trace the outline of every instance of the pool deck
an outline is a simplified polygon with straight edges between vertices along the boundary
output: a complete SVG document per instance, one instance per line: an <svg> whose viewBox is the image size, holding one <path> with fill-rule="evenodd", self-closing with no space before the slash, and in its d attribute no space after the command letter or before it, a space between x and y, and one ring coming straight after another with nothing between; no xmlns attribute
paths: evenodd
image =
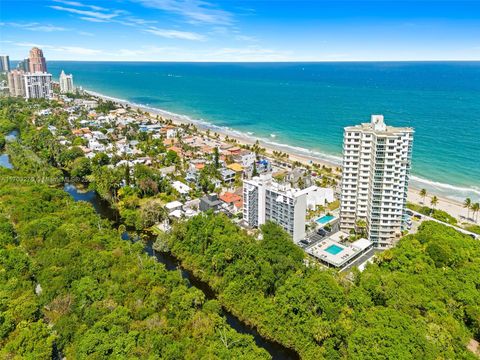
<svg viewBox="0 0 480 360"><path fill-rule="evenodd" d="M330 215L324 214L323 216L319 217L314 220L315 224L320 228L322 228L329 224L336 222L338 219L339 221L339 214L334 212L335 213L330 213L332 217L332 218L325 222L319 222L319 220Z"/></svg>
<svg viewBox="0 0 480 360"><path fill-rule="evenodd" d="M342 244L338 241L342 238L347 238L348 234L338 231L331 236L320 241L311 247L308 248L307 252L311 255L318 259L327 266L332 266L338 268L342 268L348 265L354 260L372 248L373 244L369 241L365 239L360 239L350 244ZM337 246L343 250L341 251L336 254L335 255L325 250L332 246Z"/></svg>

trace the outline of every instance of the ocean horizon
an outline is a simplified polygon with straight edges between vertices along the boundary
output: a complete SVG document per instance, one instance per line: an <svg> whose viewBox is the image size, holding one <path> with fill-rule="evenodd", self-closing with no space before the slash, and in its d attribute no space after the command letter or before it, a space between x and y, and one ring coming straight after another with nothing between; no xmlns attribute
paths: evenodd
<svg viewBox="0 0 480 360"><path fill-rule="evenodd" d="M469 196L475 201L480 201L480 62L331 62L309 63L212 63L48 61L48 70L56 79L62 70L74 74L74 85L123 101L184 116L186 120L221 129L235 135L256 139L298 154L311 156L341 164L343 127L370 121L370 114L383 114L388 125L413 127L415 131L413 153L411 186L460 201Z"/></svg>

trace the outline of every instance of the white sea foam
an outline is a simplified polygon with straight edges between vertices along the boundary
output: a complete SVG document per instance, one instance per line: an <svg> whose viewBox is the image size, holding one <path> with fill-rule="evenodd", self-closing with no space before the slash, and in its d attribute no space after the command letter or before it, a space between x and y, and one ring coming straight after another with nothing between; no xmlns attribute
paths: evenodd
<svg viewBox="0 0 480 360"><path fill-rule="evenodd" d="M462 201L469 196L473 202L480 201L480 188L476 187L477 186L467 187L455 186L455 185L438 182L426 179L416 176L412 175L410 183L413 187L419 189L424 188L428 191L432 193L447 197L458 201Z"/></svg>
<svg viewBox="0 0 480 360"><path fill-rule="evenodd" d="M301 156L306 156L320 161L327 162L335 166L341 166L342 162L342 157L288 144L276 142L270 139L276 138L276 134L270 134L270 138L256 137L252 131L245 132L214 124L203 119L194 119L186 115L176 113L147 105L135 103L124 99L109 96L96 92L88 90L87 92L98 97L150 111L165 117L169 117L175 120L194 124L201 128L219 132L242 139L253 142L258 140L260 144L282 151ZM463 201L466 197L470 197L474 202L480 201L480 187L462 187L426 179L412 175L410 185L417 189L425 188L429 192L458 201Z"/></svg>

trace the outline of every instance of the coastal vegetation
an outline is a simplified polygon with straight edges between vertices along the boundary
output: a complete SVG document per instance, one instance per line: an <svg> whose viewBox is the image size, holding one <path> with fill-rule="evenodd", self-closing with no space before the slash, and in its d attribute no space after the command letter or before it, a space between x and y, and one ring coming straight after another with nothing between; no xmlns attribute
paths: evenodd
<svg viewBox="0 0 480 360"><path fill-rule="evenodd" d="M143 244L121 240L120 235L127 228L144 229L165 218L164 203L183 197L164 180L182 178L174 174L163 175L162 168L171 167L183 175L186 166L175 151L167 151L163 143L130 128L122 130L129 139L139 141L138 147L152 155L154 165L113 165L129 159L98 154L91 159L86 158L67 124L67 116L50 101L51 115L37 116L36 111L45 107L45 101L1 100L0 134L19 128L21 141L5 144L15 170L1 170L0 199L0 265L1 287L0 357L50 358L56 346L69 358L145 358L149 356L167 358L268 358L268 354L254 345L250 337L236 333L219 314L222 306L256 329L260 334L296 351L303 359L475 359L465 345L472 339L480 340L480 250L478 242L438 223L424 222L416 234L404 237L397 247L377 255L377 260L362 272L338 273L319 267L297 247L280 227L272 223L263 225L259 238L249 235L225 216L208 213L174 224L171 233L159 235L159 249L171 250L196 276L208 283L218 296L218 300L207 300L202 292L185 284L178 273L170 272L143 253ZM96 215L89 205L73 202L63 191L46 185L62 185L66 175L80 179L120 212L122 223L117 230ZM217 171L212 153L213 165L204 167L200 173L200 193L211 191ZM452 221L439 210L427 208L418 210ZM50 126L68 142L63 144L54 137ZM182 151L189 151L188 146L179 142ZM338 202L329 206L329 211L338 206ZM317 166L317 171L330 172ZM14 183L16 178L27 180Z"/></svg>
<svg viewBox="0 0 480 360"><path fill-rule="evenodd" d="M426 206L422 206L415 204L411 203L407 203L407 207L410 209L415 211L423 215L431 216L433 218L438 220L452 225L456 225L457 224L457 220L446 212L445 211L432 208Z"/></svg>
<svg viewBox="0 0 480 360"><path fill-rule="evenodd" d="M404 237L396 248L378 254L376 262L361 272L354 272L348 276L305 265L303 255L284 232L276 225L269 223L262 227L262 241L246 234L223 215L203 214L188 221L176 224L167 239L168 247L182 262L185 267L210 284L218 294L219 301L237 316L255 326L261 334L294 349L305 359L401 359L476 358L467 350L466 345L472 337L480 340L480 247L478 242L446 226L433 222L424 222L416 234Z"/></svg>
<svg viewBox="0 0 480 360"><path fill-rule="evenodd" d="M225 359L229 358L264 359L269 358L268 353L255 345L251 337L234 332L221 315L218 301L208 300L200 290L186 285L178 272L169 271L143 252L143 244L121 240L119 233L105 220L100 219L89 204L75 202L63 191L43 185L2 181L0 185L0 324L0 358L50 359L57 348L69 359L143 358ZM19 176L12 171L0 170L2 177Z"/></svg>

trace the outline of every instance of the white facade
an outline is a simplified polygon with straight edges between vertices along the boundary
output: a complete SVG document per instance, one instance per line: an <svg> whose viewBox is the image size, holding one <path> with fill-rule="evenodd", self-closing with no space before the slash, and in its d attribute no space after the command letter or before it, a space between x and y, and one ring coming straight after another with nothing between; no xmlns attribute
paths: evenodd
<svg viewBox="0 0 480 360"><path fill-rule="evenodd" d="M325 206L327 202L328 203L335 201L334 194L334 190L331 188L320 188L316 186L312 186L306 189L307 193L307 208L314 211L317 205Z"/></svg>
<svg viewBox="0 0 480 360"><path fill-rule="evenodd" d="M340 226L343 231L353 230L358 220L366 221L369 240L377 247L390 247L401 234L405 214L408 185L410 173L413 136L413 128L398 128L386 126L382 115L372 115L370 123L363 123L357 126L345 127L344 132L343 157L343 168L341 194Z"/></svg>
<svg viewBox="0 0 480 360"><path fill-rule="evenodd" d="M52 75L47 73L35 72L37 73L24 73L23 77L25 88L25 96L27 99L34 98L50 98L53 96L52 85L51 81Z"/></svg>
<svg viewBox="0 0 480 360"><path fill-rule="evenodd" d="M263 224L268 220L273 221L281 226L292 236L294 241L297 242L305 237L305 225L306 219L307 195L307 191L292 188L288 185L280 184L273 180L270 173L265 175L261 175L250 180L245 180L243 187L243 219L250 227L258 227Z"/></svg>
<svg viewBox="0 0 480 360"><path fill-rule="evenodd" d="M243 150L240 154L234 157L236 162L238 162L242 165L244 169L246 169L253 165L253 164L256 160L256 156L255 153L247 150Z"/></svg>
<svg viewBox="0 0 480 360"><path fill-rule="evenodd" d="M63 93L74 93L73 76L72 74L66 75L64 71L62 70L61 75L60 73L59 80L60 92Z"/></svg>

